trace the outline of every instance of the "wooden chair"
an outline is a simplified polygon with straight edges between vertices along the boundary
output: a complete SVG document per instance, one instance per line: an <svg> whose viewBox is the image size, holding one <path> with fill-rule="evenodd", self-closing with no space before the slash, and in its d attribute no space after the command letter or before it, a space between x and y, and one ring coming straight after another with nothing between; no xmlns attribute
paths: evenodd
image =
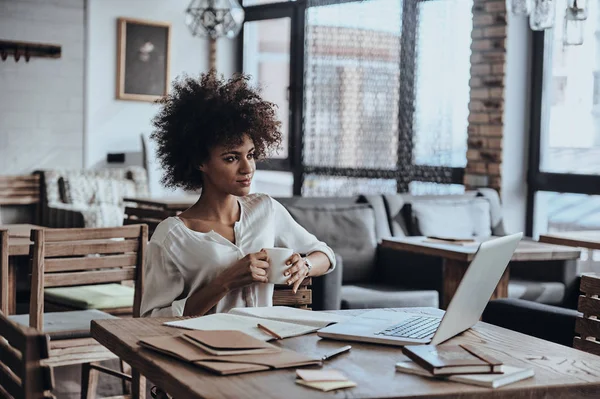
<svg viewBox="0 0 600 399"><path fill-rule="evenodd" d="M41 364L43 360L49 357L49 343L48 336L34 329L18 325L8 319L6 315L0 312L0 398L27 399L53 398L51 391L54 385L52 369L46 365Z"/></svg>
<svg viewBox="0 0 600 399"><path fill-rule="evenodd" d="M275 285L275 289L273 295L273 306L287 306L305 309L311 309L312 301L312 278L306 278L302 283L295 294L293 292L291 286L281 285Z"/></svg>
<svg viewBox="0 0 600 399"><path fill-rule="evenodd" d="M35 206L34 213L34 223L39 222L40 185L40 179L38 174L30 174L32 175L12 176L0 176L0 207L4 205L31 205Z"/></svg>
<svg viewBox="0 0 600 399"><path fill-rule="evenodd" d="M83 364L82 397L91 398L95 392L97 380L90 371L97 365L89 366L90 363L116 358L117 357L93 339L90 335L89 327L91 319L112 318L116 317L98 310L85 310L50 313L44 313L44 287L63 287L127 281L131 280L135 281L135 293L133 309L133 317L139 317L143 284L143 269L147 237L147 226L143 225L112 228L37 229L32 230L31 237L33 244L31 248L32 268L30 310L29 315L19 315L9 316L13 320L30 326L49 335L51 339L50 354L47 364L54 367L72 364ZM132 388L134 396L138 395L145 383L143 378L134 372ZM97 370L102 370L102 366L97 366Z"/></svg>
<svg viewBox="0 0 600 399"><path fill-rule="evenodd" d="M578 305L578 311L583 313L583 317L576 320L575 329L576 336L574 338L573 347L596 355L600 355L600 275L594 274L584 274L581 278L580 290L584 295L579 296Z"/></svg>
<svg viewBox="0 0 600 399"><path fill-rule="evenodd" d="M148 207L126 207L124 214L124 225L140 224L144 224L148 225L148 238L151 238L154 231L160 222L171 216L176 216L179 212L170 211L170 210Z"/></svg>

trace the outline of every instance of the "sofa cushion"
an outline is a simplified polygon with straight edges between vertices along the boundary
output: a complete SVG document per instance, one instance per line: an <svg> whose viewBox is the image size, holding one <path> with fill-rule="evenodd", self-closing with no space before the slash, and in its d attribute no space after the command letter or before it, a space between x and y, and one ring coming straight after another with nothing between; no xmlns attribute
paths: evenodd
<svg viewBox="0 0 600 399"><path fill-rule="evenodd" d="M399 288L396 286L388 286L380 284L358 284L354 285L345 285L341 287L342 309L358 309L381 308L414 307L433 307L438 308L439 304L439 295L437 291L433 290L411 290Z"/></svg>
<svg viewBox="0 0 600 399"><path fill-rule="evenodd" d="M60 304L79 309L103 309L132 307L134 298L134 288L119 284L111 283L113 284L104 284L80 286L46 288L44 294L46 300L55 303Z"/></svg>
<svg viewBox="0 0 600 399"><path fill-rule="evenodd" d="M378 242L383 238L391 236L390 224L388 219L386 206L382 195L365 195L360 197L360 202L364 202L369 204L374 211L376 226L376 235Z"/></svg>
<svg viewBox="0 0 600 399"><path fill-rule="evenodd" d="M511 298L527 300L552 305L561 304L565 295L565 284L557 282L532 281L516 279L510 279L508 289L508 297Z"/></svg>
<svg viewBox="0 0 600 399"><path fill-rule="evenodd" d="M84 227L88 228L91 227L118 227L123 225L124 215L124 207L120 205L104 204L91 204L85 209L81 209L80 212L83 217L84 223Z"/></svg>
<svg viewBox="0 0 600 399"><path fill-rule="evenodd" d="M336 254L340 255L344 263L342 279L344 283L369 280L372 276L375 265L377 244L375 228L375 217L373 209L368 204L359 204L342 207L331 204L312 207L303 207L288 205L287 209L296 221L319 239L331 247Z"/></svg>
<svg viewBox="0 0 600 399"><path fill-rule="evenodd" d="M57 169L43 170L42 173L44 185L44 198L47 203L51 204L59 202L64 202L61 197L61 191L59 185L59 180L62 176L66 180L79 177L97 177L120 180L128 180L133 182L135 187L135 195L145 197L149 195L148 187L147 174L144 168L137 166L131 166L124 168L85 169Z"/></svg>
<svg viewBox="0 0 600 399"><path fill-rule="evenodd" d="M117 317L98 310L83 310L81 311L55 312L44 313L43 318L43 332L49 335L52 340L90 337L90 326L92 320L103 319L113 319ZM20 315L10 315L8 318L17 323L25 326L29 326L29 314L22 314Z"/></svg>
<svg viewBox="0 0 600 399"><path fill-rule="evenodd" d="M85 205L92 204L105 204L118 205L122 204L124 197L136 195L136 188L135 184L132 180L122 179L107 178L95 176L72 176L67 178L63 177L59 178L59 188L62 201L69 204Z"/></svg>
<svg viewBox="0 0 600 399"><path fill-rule="evenodd" d="M445 237L470 237L474 236L485 237L491 236L491 229L490 206L487 200L480 198L473 198L475 199L458 201L446 200L436 200L416 201L411 204L412 212L416 221L415 227L418 229L412 234L417 235Z"/></svg>

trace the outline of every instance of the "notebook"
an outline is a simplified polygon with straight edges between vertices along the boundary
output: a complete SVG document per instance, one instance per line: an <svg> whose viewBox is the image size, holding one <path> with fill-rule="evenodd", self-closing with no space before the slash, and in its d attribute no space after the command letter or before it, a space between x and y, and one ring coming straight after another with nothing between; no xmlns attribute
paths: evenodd
<svg viewBox="0 0 600 399"><path fill-rule="evenodd" d="M502 362L485 353L471 345L407 345L402 348L402 352L413 361L425 369L431 374L436 375L463 374L492 373L502 373Z"/></svg>
<svg viewBox="0 0 600 399"><path fill-rule="evenodd" d="M197 331L191 331L184 333L181 337L190 343L199 347L209 354L217 356L224 356L258 354L276 353L282 350L264 341L260 340L238 331L225 331L221 330L207 331Z"/></svg>
<svg viewBox="0 0 600 399"><path fill-rule="evenodd" d="M340 371L331 369L315 370L308 369L306 370L296 370L297 379L295 381L297 384L320 390L325 392L345 388L349 388L357 386L356 382L351 381Z"/></svg>
<svg viewBox="0 0 600 399"><path fill-rule="evenodd" d="M229 314L246 316L279 321L315 327L320 329L332 324L347 321L353 317L323 312L318 312L291 307L281 306L270 306L268 307L248 307L234 308L229 311Z"/></svg>
<svg viewBox="0 0 600 399"><path fill-rule="evenodd" d="M534 376L534 369L521 368L505 365L503 374L467 374L442 376L436 376L439 378L462 383L491 388L497 388L523 380ZM413 361L404 361L396 363L396 370L408 374L413 374L430 377L436 377Z"/></svg>
<svg viewBox="0 0 600 399"><path fill-rule="evenodd" d="M275 353L232 355L226 356L209 354L199 347L178 336L159 336L141 339L138 344L146 348L204 368L219 375L228 375L256 371L313 365L322 365L319 356L308 356L283 348ZM233 335L227 337L227 332L223 332L225 340L234 339Z"/></svg>
<svg viewBox="0 0 600 399"><path fill-rule="evenodd" d="M317 331L318 327L304 325L260 318L258 317L244 316L227 313L218 313L205 316L175 321L163 323L169 326L194 330L233 330L240 331L260 340L265 341L273 340L275 338L257 327L257 323L263 325L283 338L299 336Z"/></svg>

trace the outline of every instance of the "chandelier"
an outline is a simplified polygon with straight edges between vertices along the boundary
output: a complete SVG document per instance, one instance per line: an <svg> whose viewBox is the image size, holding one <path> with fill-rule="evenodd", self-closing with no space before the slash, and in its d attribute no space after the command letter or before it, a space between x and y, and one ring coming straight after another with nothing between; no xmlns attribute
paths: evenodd
<svg viewBox="0 0 600 399"><path fill-rule="evenodd" d="M192 0L186 11L186 23L190 30L194 36L207 37L214 39L222 37L233 38L238 34L242 26L244 19L244 10L236 0Z"/></svg>
<svg viewBox="0 0 600 399"><path fill-rule="evenodd" d="M549 0L507 0L507 9L515 15L529 16L529 23L532 30L538 31L548 29L554 27L556 3L561 1ZM565 12L563 39L564 45L579 45L583 44L583 23L587 18L589 5L587 0L566 0L567 6Z"/></svg>

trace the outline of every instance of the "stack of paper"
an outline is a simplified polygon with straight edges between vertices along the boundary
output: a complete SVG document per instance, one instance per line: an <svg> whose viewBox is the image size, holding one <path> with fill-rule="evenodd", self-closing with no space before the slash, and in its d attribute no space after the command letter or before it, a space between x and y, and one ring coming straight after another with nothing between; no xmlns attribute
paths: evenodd
<svg viewBox="0 0 600 399"><path fill-rule="evenodd" d="M178 336L161 336L145 338L139 341L140 345L147 348L176 358L207 369L217 374L224 375L272 369L276 369L309 365L321 365L321 358L314 356L306 356L290 350L275 347L269 344L246 335L237 331L197 331Z"/></svg>
<svg viewBox="0 0 600 399"><path fill-rule="evenodd" d="M340 371L331 369L327 370L312 370L296 370L297 378L295 383L323 391L328 391L345 388L349 388L357 386L355 382L348 380L346 376Z"/></svg>

